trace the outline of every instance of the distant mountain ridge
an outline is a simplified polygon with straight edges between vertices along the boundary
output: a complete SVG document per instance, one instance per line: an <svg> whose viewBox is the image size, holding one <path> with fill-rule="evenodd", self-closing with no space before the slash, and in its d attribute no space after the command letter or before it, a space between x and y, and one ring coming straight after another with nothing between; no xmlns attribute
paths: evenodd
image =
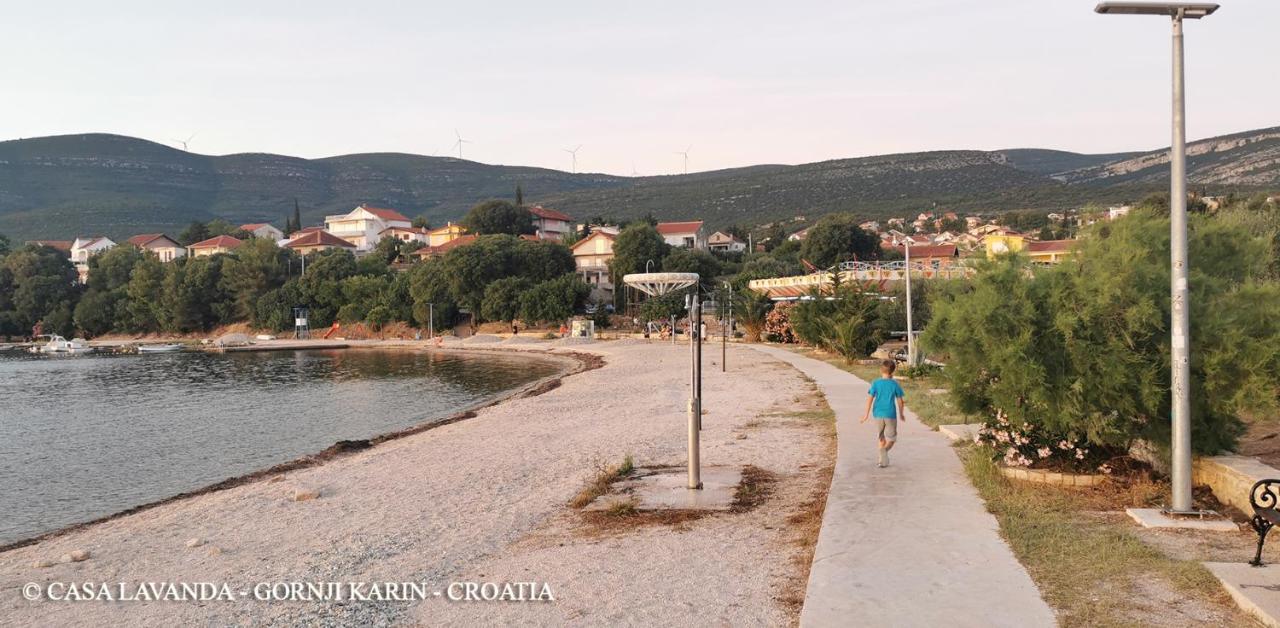
<svg viewBox="0 0 1280 628"><path fill-rule="evenodd" d="M205 156L140 139L108 134L84 134L0 141L0 232L16 240L102 234L117 239L144 232L176 232L192 221L221 217L233 222L283 222L297 198L305 223L316 224L327 214L344 212L362 202L396 208L411 216L426 214L435 225L460 218L470 205L489 198L512 198L518 184L527 200L556 208L580 218L597 215L624 220L650 214L661 219L704 219L714 228L736 223L745 225L846 210L875 218L936 206L965 211L1071 207L1090 201L1128 201L1167 185L1167 154L1159 151L1089 155L1035 148L994 151L957 150L885 155L793 165L759 165L683 175L640 177L570 173L544 168L490 165L453 158L393 153L373 153L309 159L262 153ZM1189 144L1189 171L1193 185L1211 189L1280 189L1280 126L1202 140Z"/></svg>

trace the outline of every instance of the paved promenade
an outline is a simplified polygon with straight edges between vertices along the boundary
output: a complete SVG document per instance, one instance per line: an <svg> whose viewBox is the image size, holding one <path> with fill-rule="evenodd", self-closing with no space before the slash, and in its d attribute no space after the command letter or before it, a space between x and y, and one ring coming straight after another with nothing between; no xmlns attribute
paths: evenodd
<svg viewBox="0 0 1280 628"><path fill-rule="evenodd" d="M905 424L900 423L898 445L891 451L891 467L876 468L876 426L858 423L865 408L868 383L829 364L777 348L755 345L757 350L792 364L818 384L836 415L838 440L835 470L811 570L801 618L801 626L1054 626L1055 616L999 534L997 521L986 511L947 438L922 426L908 408Z"/></svg>

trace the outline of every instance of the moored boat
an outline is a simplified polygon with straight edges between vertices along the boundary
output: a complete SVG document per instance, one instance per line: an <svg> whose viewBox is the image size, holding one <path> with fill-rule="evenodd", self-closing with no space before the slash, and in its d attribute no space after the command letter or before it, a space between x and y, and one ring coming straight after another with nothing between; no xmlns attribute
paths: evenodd
<svg viewBox="0 0 1280 628"><path fill-rule="evenodd" d="M94 348L90 346L86 340L79 338L68 340L56 334L54 335L48 335L49 341L43 345L38 345L34 348L40 353L49 354L81 354L94 352Z"/></svg>
<svg viewBox="0 0 1280 628"><path fill-rule="evenodd" d="M183 349L183 345L174 343L172 344L165 344L143 345L138 346L137 349L140 354L147 353L172 353L181 352Z"/></svg>

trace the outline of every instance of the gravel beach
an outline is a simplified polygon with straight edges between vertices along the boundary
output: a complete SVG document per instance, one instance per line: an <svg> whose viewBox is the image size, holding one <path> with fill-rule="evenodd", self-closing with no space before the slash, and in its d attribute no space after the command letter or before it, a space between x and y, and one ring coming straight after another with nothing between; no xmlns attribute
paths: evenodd
<svg viewBox="0 0 1280 628"><path fill-rule="evenodd" d="M791 367L740 347L729 350L729 373L720 373L719 352L705 357L703 465L756 467L775 480L768 495L752 508L678 521L619 518L601 523L568 505L604 466L632 456L639 467L684 463L688 345L602 342L573 348L603 356L605 367L565 377L561 385L536 396L516 398L479 410L476 417L388 442L311 467L221 491L179 500L0 554L0 625L564 625L687 625L695 621L747 625L793 624L811 550L795 523L821 501L833 455L830 425L796 414L815 407L813 386ZM518 602L462 602L433 597L422 601L259 601L252 598L255 583L427 582L430 590L444 592L451 582L545 582L556 601ZM64 602L22 599L24 584L87 583L201 582L229 584L237 599L199 602Z"/></svg>

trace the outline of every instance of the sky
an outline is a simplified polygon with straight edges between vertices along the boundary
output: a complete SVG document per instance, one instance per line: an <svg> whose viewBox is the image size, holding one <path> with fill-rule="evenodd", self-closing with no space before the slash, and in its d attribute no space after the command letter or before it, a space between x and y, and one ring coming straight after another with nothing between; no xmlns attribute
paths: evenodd
<svg viewBox="0 0 1280 628"><path fill-rule="evenodd" d="M0 139L106 131L176 145L189 138L192 153L268 152L313 158L366 151L458 156L455 131L465 138L463 157L489 163L572 169L569 150L578 146L577 171L648 175L681 173L687 149L689 171L928 150L1039 147L1095 153L1162 148L1169 143L1170 24L1168 18L1096 15L1090 0L695 1L593 2L286 1L150 2L7 2L0 31ZM1219 13L1186 26L1189 137L1196 138L1280 125L1280 1L1223 0Z"/></svg>

